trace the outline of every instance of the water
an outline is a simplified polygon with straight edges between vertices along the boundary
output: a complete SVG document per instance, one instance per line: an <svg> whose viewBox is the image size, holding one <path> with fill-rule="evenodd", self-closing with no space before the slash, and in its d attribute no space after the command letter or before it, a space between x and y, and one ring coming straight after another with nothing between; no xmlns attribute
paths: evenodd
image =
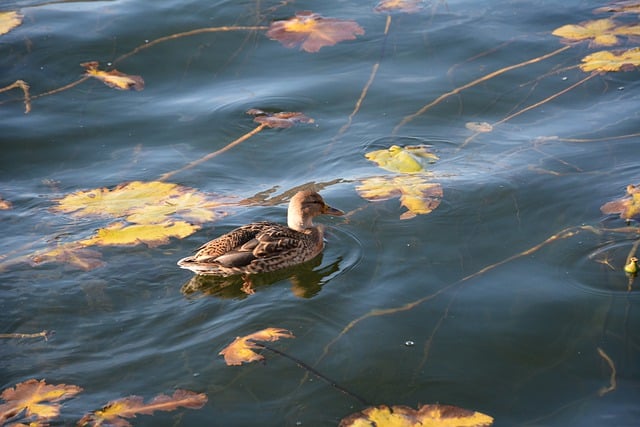
<svg viewBox="0 0 640 427"><path fill-rule="evenodd" d="M331 426L365 406L285 358L265 351L267 362L228 368L217 353L235 338L269 326L289 329L297 336L271 345L305 362L371 404L406 405L441 402L480 411L495 417L495 425L634 425L639 413L637 284L628 293L622 266L636 239L636 234L591 232L625 225L623 221L600 214L599 206L624 194L625 185L639 181L638 137L614 138L637 133L638 71L597 76L565 94L464 143L471 133L464 125L470 121L496 122L577 82L587 75L571 67L596 49L581 44L548 59L512 71L450 97L394 132L400 121L444 93L498 69L554 51L563 46L549 33L559 26L596 18L594 2L433 2L418 14L392 14L388 36L384 36L386 15L373 13L373 2L297 3L170 1L152 3L133 1L38 2L6 1L2 9L22 11L24 24L0 38L2 86L21 78L30 84L32 96L69 84L83 73L80 63L96 59L104 66L150 40L198 28L235 25L260 26L304 10L359 22L367 34L311 54L285 48L258 31L208 33L162 42L117 63L118 70L145 77L143 92L119 92L92 79L63 92L34 99L31 113L25 115L17 91L0 94L0 195L14 206L0 213L3 232L0 249L1 334L56 330L51 339L3 339L0 345L0 385L4 389L31 378L82 386L83 393L65 403L54 425L69 425L111 400L134 394L149 398L181 388L208 394L204 408L138 416L133 425L286 425ZM315 119L315 124L264 130L221 156L172 177L170 181L238 200L263 193L276 198L251 206L238 206L192 235L151 249L144 245L97 248L105 265L87 272L61 262L37 266L10 260L91 233L109 221L77 218L50 211L55 200L77 190L114 186L133 180L150 181L222 147L255 127L245 110L300 111ZM257 279L253 296L242 292L242 283L200 283L174 263L203 242L252 220L284 221L286 206L278 196L311 182L319 185L328 203L350 213L347 218L322 218L328 229L326 253L312 265ZM432 166L433 180L443 185L444 201L433 213L402 222L398 199L368 203L355 190L359 179L386 173L364 159L364 153L389 145L431 144L441 160ZM349 130L340 134L377 61L381 65ZM616 389L599 395L610 383L611 369L599 348L615 365ZM398 309L386 315L363 318L342 334L349 323L379 309ZM527 252L562 230L574 231ZM591 142L569 142L548 137L596 139Z"/></svg>

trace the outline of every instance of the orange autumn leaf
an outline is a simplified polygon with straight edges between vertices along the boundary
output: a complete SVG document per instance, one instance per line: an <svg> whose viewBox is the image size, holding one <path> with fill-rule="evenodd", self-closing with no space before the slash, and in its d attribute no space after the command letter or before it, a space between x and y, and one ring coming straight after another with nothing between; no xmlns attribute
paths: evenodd
<svg viewBox="0 0 640 427"><path fill-rule="evenodd" d="M621 218L627 220L636 219L640 219L640 186L628 185L626 189L627 196L604 204L600 209L605 214L619 214Z"/></svg>
<svg viewBox="0 0 640 427"><path fill-rule="evenodd" d="M358 413L353 414L341 420L339 427L440 427L486 427L493 424L493 418L484 414L449 405L433 404L435 405L422 405L416 410L406 406L391 406L382 405L367 408Z"/></svg>
<svg viewBox="0 0 640 427"><path fill-rule="evenodd" d="M136 415L150 415L157 411L173 411L180 407L192 409L198 409L204 406L208 400L206 394L202 393L196 393L191 391L178 389L174 392L172 396L164 395L160 395L156 397L148 403L144 403L143 398L138 396L131 396L110 402L101 409L86 415L78 422L77 426L102 426L107 425L121 427L127 427L132 425L125 419L136 417Z"/></svg>
<svg viewBox="0 0 640 427"><path fill-rule="evenodd" d="M13 388L8 388L4 390L0 396L6 403L0 405L0 425L13 418L20 415L26 419L30 418L39 421L45 421L53 418L59 415L60 409L60 401L71 398L82 391L81 387L63 384L53 385L46 384L45 380L30 379L18 384Z"/></svg>
<svg viewBox="0 0 640 427"><path fill-rule="evenodd" d="M6 12L0 12L0 35L6 34L17 26L21 25L23 18L24 17L17 12L13 11Z"/></svg>
<svg viewBox="0 0 640 427"><path fill-rule="evenodd" d="M12 205L10 201L4 200L1 196L0 198L0 210L8 210L12 208Z"/></svg>
<svg viewBox="0 0 640 427"><path fill-rule="evenodd" d="M299 112L286 112L268 113L258 109L249 109L246 114L255 116L254 121L265 125L272 128L289 128L293 126L297 123L314 123L313 119Z"/></svg>
<svg viewBox="0 0 640 427"><path fill-rule="evenodd" d="M640 26L636 25L617 26L616 22L611 19L602 19L584 22L578 25L566 25L558 28L551 33L556 36L562 37L565 42L572 42L586 40L590 40L590 46L612 46L619 43L619 36L635 36L640 35Z"/></svg>
<svg viewBox="0 0 640 427"><path fill-rule="evenodd" d="M300 49L309 52L316 52L325 46L332 46L339 42L346 40L354 40L356 36L364 34L364 30L355 21L330 18L325 18L318 14L310 11L303 11L297 13L295 17L287 20L276 21L271 24L266 34L270 39L278 41L288 48L300 46Z"/></svg>
<svg viewBox="0 0 640 427"><path fill-rule="evenodd" d="M254 342L257 341L276 341L282 338L294 338L294 336L290 331L279 328L267 328L243 337L238 337L230 344L218 353L223 356L227 365L240 365L243 363L249 363L255 361L263 360L265 357L254 352L253 349L262 347Z"/></svg>
<svg viewBox="0 0 640 427"><path fill-rule="evenodd" d="M630 71L640 66L640 48L634 48L620 53L616 53L609 51L599 51L586 56L582 60L583 64L580 65L581 70L587 72L593 71L604 72Z"/></svg>
<svg viewBox="0 0 640 427"><path fill-rule="evenodd" d="M90 249L85 248L81 245L75 242L62 244L48 250L31 255L30 260L33 265L39 265L54 262L60 262L68 264L85 271L89 271L104 265L100 252Z"/></svg>
<svg viewBox="0 0 640 427"><path fill-rule="evenodd" d="M80 64L81 66L85 68L85 75L91 77L98 79L108 86L120 90L129 90L133 89L137 91L140 91L144 89L144 81L141 76L124 74L114 69L109 71L98 70L99 63L96 61L91 61Z"/></svg>
<svg viewBox="0 0 640 427"><path fill-rule="evenodd" d="M378 4L374 9L375 12L382 13L400 12L409 13L416 13L421 9L423 4L422 0L381 0Z"/></svg>

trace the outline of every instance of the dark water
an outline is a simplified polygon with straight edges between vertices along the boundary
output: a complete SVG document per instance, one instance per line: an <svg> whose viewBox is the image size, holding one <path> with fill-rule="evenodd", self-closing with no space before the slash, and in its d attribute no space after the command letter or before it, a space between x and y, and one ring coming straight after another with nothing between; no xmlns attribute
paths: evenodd
<svg viewBox="0 0 640 427"><path fill-rule="evenodd" d="M143 92L120 92L92 79L60 93L35 98L27 115L16 90L0 94L0 194L13 208L1 212L0 333L57 332L49 339L3 339L0 343L0 385L4 389L31 378L82 386L85 392L66 402L53 425L69 425L111 400L134 394L148 398L182 388L208 394L204 408L137 417L134 425L331 426L365 406L281 356L266 351L267 363L228 368L217 353L235 338L269 326L290 329L297 338L271 344L310 365L371 404L406 405L441 402L493 415L496 425L635 425L640 414L640 344L637 284L629 291L622 267L638 234L602 230L626 225L619 219L602 216L599 206L624 194L626 185L640 180L639 137L616 137L638 133L638 71L597 76L553 100L501 124L468 142L467 121L495 122L573 85L588 75L572 66L597 49L582 43L545 60L514 70L450 97L394 132L401 120L448 91L498 69L553 52L563 46L550 32L559 26L607 16L591 13L605 2L453 1L426 3L418 14L393 14L387 37L384 33L386 15L372 12L375 2L127 1L58 2L4 1L1 9L22 11L24 24L0 38L0 85L23 79L35 96L76 81L84 71L78 64L95 59L106 65L148 41L200 27L263 26L303 9L358 22L367 34L312 53L286 48L257 31L207 33L165 41L118 62L118 70L145 77ZM54 200L76 190L115 186L133 180L150 181L222 147L256 126L244 112L252 107L270 111L301 111L315 120L315 124L265 130L217 158L172 177L171 181L206 192L243 199L265 191L276 197L302 185L320 184L326 201L351 214L346 218L322 218L328 228L327 247L320 263L256 280L256 293L247 297L237 284L189 283L193 275L176 267L175 261L216 235L256 219L285 220L285 203L241 206L187 238L152 248L142 245L98 248L105 266L85 272L63 262L35 266L15 260L59 243L89 236L106 222L50 212ZM386 173L365 159L364 153L393 145L430 144L441 159L431 167L445 194L435 212L402 222L398 199L370 204L356 193L357 180ZM377 61L380 67L350 128L340 135ZM341 334L346 325L374 310L395 309L389 314L366 318ZM612 370L602 353L615 365L615 389L606 392ZM625 23L638 22L633 15L615 18Z"/></svg>

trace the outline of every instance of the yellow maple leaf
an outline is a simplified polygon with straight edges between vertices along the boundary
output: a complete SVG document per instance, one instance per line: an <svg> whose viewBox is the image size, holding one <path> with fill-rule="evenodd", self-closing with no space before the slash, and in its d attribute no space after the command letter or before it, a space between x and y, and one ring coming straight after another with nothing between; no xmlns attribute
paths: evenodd
<svg viewBox="0 0 640 427"><path fill-rule="evenodd" d="M104 246L123 245L135 245L143 243L150 247L154 247L168 243L170 237L179 238L183 238L192 234L201 227L183 221L175 221L153 224L138 224L128 225L121 222L113 223L102 229L98 229L95 235L88 239L83 240L78 243L86 246L97 245Z"/></svg>
<svg viewBox="0 0 640 427"><path fill-rule="evenodd" d="M24 17L17 12L13 11L9 11L7 12L0 12L0 35L6 34L13 29L21 24Z"/></svg>
<svg viewBox="0 0 640 427"><path fill-rule="evenodd" d="M378 4L374 9L374 11L380 13L385 12L387 13L396 11L400 12L409 13L413 13L417 12L421 9L422 5L422 0L381 0Z"/></svg>
<svg viewBox="0 0 640 427"><path fill-rule="evenodd" d="M574 41L591 40L592 45L611 46L618 43L618 39L615 29L615 22L610 19L602 19L584 22L578 25L565 25L554 30L552 34L562 38L567 41Z"/></svg>
<svg viewBox="0 0 640 427"><path fill-rule="evenodd" d="M422 405L416 410L409 407L399 405L390 407L385 405L367 408L358 413L349 416L340 421L339 427L423 427L427 426L436 427L486 427L493 424L493 418L484 414L448 405L434 404L436 405Z"/></svg>
<svg viewBox="0 0 640 427"><path fill-rule="evenodd" d="M438 160L438 157L430 151L430 147L426 145L404 146L393 145L387 149L376 150L365 154L366 159L374 162L382 168L393 172L408 173L416 173L424 171L427 163L433 163Z"/></svg>
<svg viewBox="0 0 640 427"><path fill-rule="evenodd" d="M633 48L620 53L616 53L608 51L599 51L586 56L582 60L583 64L580 65L581 70L587 72L593 71L606 72L629 71L639 66L640 66L640 48Z"/></svg>
<svg viewBox="0 0 640 427"><path fill-rule="evenodd" d="M8 388L3 391L0 397L8 403L0 404L0 424L4 426L4 422L21 414L26 418L31 417L41 421L48 420L59 415L60 409L60 404L56 403L74 396L82 391L81 387L63 384L53 385L46 384L45 380L31 379L18 384L13 388Z"/></svg>
<svg viewBox="0 0 640 427"><path fill-rule="evenodd" d="M120 90L129 90L133 89L137 91L140 91L144 89L144 81L141 76L133 75L129 75L122 73L117 70L112 70L108 71L98 70L99 63L96 61L92 61L79 64L85 68L85 75L91 77L98 79L108 86Z"/></svg>
<svg viewBox="0 0 640 427"><path fill-rule="evenodd" d="M410 219L420 214L428 214L438 207L443 195L442 186L437 183L431 183L427 181L425 177L414 175L398 175L400 176L382 177L376 177L365 179L361 183L356 189L360 196L371 201L381 201L396 197L400 198L401 204L409 210L400 216L400 219Z"/></svg>
<svg viewBox="0 0 640 427"><path fill-rule="evenodd" d="M227 365L240 365L243 363L248 363L264 359L262 355L255 353L253 349L261 347L254 341L275 341L281 338L294 338L293 334L287 330L279 328L267 328L245 336L238 337L230 344L218 353L223 356Z"/></svg>

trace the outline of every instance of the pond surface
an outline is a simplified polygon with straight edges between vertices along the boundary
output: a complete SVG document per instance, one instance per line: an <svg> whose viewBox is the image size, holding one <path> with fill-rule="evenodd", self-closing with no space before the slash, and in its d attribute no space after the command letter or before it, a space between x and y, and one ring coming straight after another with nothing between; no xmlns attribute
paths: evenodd
<svg viewBox="0 0 640 427"><path fill-rule="evenodd" d="M22 79L30 85L31 113L25 114L20 89L0 93L0 197L12 205L0 213L0 334L56 333L48 338L13 338L0 340L0 386L4 389L32 378L81 386L84 392L66 401L52 425L72 425L86 413L124 396L139 395L148 400L181 388L208 395L205 407L137 416L135 426L336 426L345 417L368 405L450 404L492 415L497 426L530 425L576 426L635 425L640 414L640 300L637 283L630 284L622 269L638 238L620 217L602 215L600 205L625 195L626 185L640 181L639 71L589 75L576 67L586 55L605 48L582 42L567 48L550 32L563 25L611 17L624 24L637 23L637 15L593 14L605 2L567 1L438 1L422 3L418 12L375 13L375 2L185 1L3 1L2 10L18 10L24 17L22 25L0 37L0 86ZM150 247L144 244L88 247L97 263L35 262L57 245L80 240L123 218L81 217L53 211L56 201L71 193L137 181L153 181L229 144L258 126L246 112L253 107L269 112L300 111L315 121L285 129L265 129L214 158L176 174L168 180L211 196L235 201L190 236ZM178 268L175 262L215 236L254 220L285 221L287 199L296 189L316 186L328 203L349 215L317 219L328 228L324 256L289 272L254 278L252 295L237 282L213 283ZM364 153L393 146L428 144L440 159L429 167L429 181L442 185L443 199L434 212L400 220L406 210L397 197L382 201L366 201L356 190L364 178L393 175L365 159ZM304 10L358 23L366 33L310 54L266 37L265 26ZM218 353L235 338L269 327L289 329L296 337L268 345L309 365L353 395L344 393L286 357L264 350L265 362L230 368ZM145 79L143 91L117 91L92 78L60 92L47 93L79 80L87 60ZM204 27L257 27L195 34L152 43L163 37ZM453 90L499 69L551 54L461 90ZM476 135L465 126L470 122L493 123L493 131ZM634 41L621 36L619 49L635 48ZM455 91L418 115L430 102Z"/></svg>

